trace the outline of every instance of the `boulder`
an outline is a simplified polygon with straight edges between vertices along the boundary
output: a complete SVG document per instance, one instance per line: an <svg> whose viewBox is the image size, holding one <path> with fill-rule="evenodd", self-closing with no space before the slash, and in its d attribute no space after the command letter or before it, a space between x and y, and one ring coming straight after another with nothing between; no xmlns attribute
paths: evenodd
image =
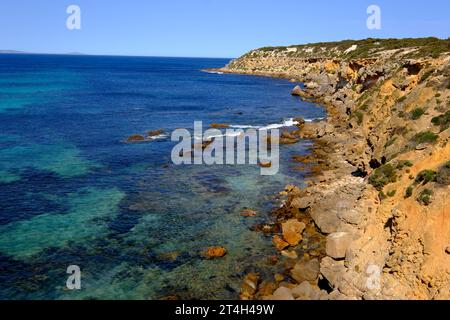
<svg viewBox="0 0 450 320"><path fill-rule="evenodd" d="M320 269L320 264L318 259L314 259L310 260L306 258L302 258L301 260L296 263L294 267L291 271L291 275L293 279L295 279L297 283L301 283L305 281L309 281L312 282L317 280Z"/></svg>
<svg viewBox="0 0 450 320"><path fill-rule="evenodd" d="M264 281L263 281L259 287L258 292L258 298L262 298L263 299L272 295L277 288L277 286L274 282Z"/></svg>
<svg viewBox="0 0 450 320"><path fill-rule="evenodd" d="M314 202L314 198L311 196L308 196L304 197L298 197L294 198L291 202L291 206L295 208L303 210L306 209L311 206Z"/></svg>
<svg viewBox="0 0 450 320"><path fill-rule="evenodd" d="M319 300L321 295L320 289L318 287L312 286L309 282L305 281L299 285L293 288L291 291L293 295L296 300Z"/></svg>
<svg viewBox="0 0 450 320"><path fill-rule="evenodd" d="M351 234L347 232L337 232L331 234L327 236L326 243L326 251L327 255L335 259L341 259L345 258L345 256L347 249L350 245L353 239Z"/></svg>
<svg viewBox="0 0 450 320"><path fill-rule="evenodd" d="M423 150L427 149L430 145L427 143L422 143L418 144L415 148L415 149L420 151Z"/></svg>
<svg viewBox="0 0 450 320"><path fill-rule="evenodd" d="M289 244L289 243L283 240L279 235L275 235L273 238L273 242L277 250L281 251L290 245Z"/></svg>
<svg viewBox="0 0 450 320"><path fill-rule="evenodd" d="M241 300L250 300L254 299L254 296L257 290L258 286L259 279L259 275L255 273L248 273L244 278L241 288L240 297Z"/></svg>
<svg viewBox="0 0 450 320"><path fill-rule="evenodd" d="M272 164L271 162L260 162L259 165L260 167L265 168L269 168L273 165Z"/></svg>
<svg viewBox="0 0 450 320"><path fill-rule="evenodd" d="M227 253L227 252L226 248L219 246L211 246L213 247L208 247L207 249L203 251L203 256L208 259L219 258L220 258L226 255Z"/></svg>
<svg viewBox="0 0 450 320"><path fill-rule="evenodd" d="M346 272L346 268L343 261L336 261L329 257L326 257L321 260L320 267L320 272L322 275L328 282L332 288L336 288L340 282Z"/></svg>
<svg viewBox="0 0 450 320"><path fill-rule="evenodd" d="M145 141L145 137L141 135L137 134L133 135L129 137L128 136L127 142L131 143L136 142L141 142Z"/></svg>
<svg viewBox="0 0 450 320"><path fill-rule="evenodd" d="M302 96L303 91L302 91L301 87L297 85L298 86L295 86L291 93L292 96Z"/></svg>
<svg viewBox="0 0 450 320"><path fill-rule="evenodd" d="M163 129L160 129L156 130L152 130L147 132L147 135L150 137L152 137L160 135L164 133L164 130Z"/></svg>
<svg viewBox="0 0 450 320"><path fill-rule="evenodd" d="M290 219L283 223L282 224L282 232L284 240L286 240L291 246L295 246L296 245L301 241L302 237L302 233L306 226L303 222L301 222L296 219Z"/></svg>
<svg viewBox="0 0 450 320"><path fill-rule="evenodd" d="M227 124L218 123L214 123L209 125L211 126L209 127L216 129L225 129L229 128L229 125Z"/></svg>
<svg viewBox="0 0 450 320"><path fill-rule="evenodd" d="M285 287L280 287L274 292L272 296L272 300L294 300L291 290Z"/></svg>
<svg viewBox="0 0 450 320"><path fill-rule="evenodd" d="M298 257L297 253L294 251L283 250L282 252L281 250L281 254L285 257L291 259L297 259Z"/></svg>

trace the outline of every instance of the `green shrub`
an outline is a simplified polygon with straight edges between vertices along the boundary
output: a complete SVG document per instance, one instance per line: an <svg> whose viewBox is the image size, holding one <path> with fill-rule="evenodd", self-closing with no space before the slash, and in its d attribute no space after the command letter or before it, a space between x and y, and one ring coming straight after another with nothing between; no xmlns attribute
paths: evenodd
<svg viewBox="0 0 450 320"><path fill-rule="evenodd" d="M425 112L425 109L421 108L415 108L415 109L411 111L411 119L416 120L420 118Z"/></svg>
<svg viewBox="0 0 450 320"><path fill-rule="evenodd" d="M450 124L450 110L449 110L445 112L445 113L435 117L433 117L431 121L434 125L439 126L441 127L441 131L442 131L448 128Z"/></svg>
<svg viewBox="0 0 450 320"><path fill-rule="evenodd" d="M420 172L419 172L414 182L421 183L424 185L428 183L436 180L437 174L435 171L431 170L424 170Z"/></svg>
<svg viewBox="0 0 450 320"><path fill-rule="evenodd" d="M441 94L440 93L436 93L435 96L437 98L441 97Z"/></svg>
<svg viewBox="0 0 450 320"><path fill-rule="evenodd" d="M436 180L437 183L445 185L450 185L450 161L448 161L442 165L439 169L437 173Z"/></svg>
<svg viewBox="0 0 450 320"><path fill-rule="evenodd" d="M424 131L419 133L418 133L414 136L413 140L418 144L423 143L434 142L438 139L438 135L437 135L430 131Z"/></svg>
<svg viewBox="0 0 450 320"><path fill-rule="evenodd" d="M420 83L424 82L426 80L433 74L434 70L429 70L425 72L420 79L419 82Z"/></svg>
<svg viewBox="0 0 450 320"><path fill-rule="evenodd" d="M394 137L392 138L388 141L386 142L385 147L386 148L394 144L397 139L397 137Z"/></svg>
<svg viewBox="0 0 450 320"><path fill-rule="evenodd" d="M373 185L378 191L381 191L385 185L395 182L397 178L395 171L395 168L390 164L385 164L375 170L369 178L369 183Z"/></svg>
<svg viewBox="0 0 450 320"><path fill-rule="evenodd" d="M402 136L408 132L408 128L404 126L398 126L400 127L396 127L393 132L393 135L402 135Z"/></svg>
<svg viewBox="0 0 450 320"><path fill-rule="evenodd" d="M397 99L396 102L396 103L400 103L404 102L407 98L406 94L405 96L403 96Z"/></svg>
<svg viewBox="0 0 450 320"><path fill-rule="evenodd" d="M405 194L405 198L408 198L412 196L413 192L413 188L414 187L410 186L406 189Z"/></svg>
<svg viewBox="0 0 450 320"><path fill-rule="evenodd" d="M399 160L397 164L397 168L398 170L402 170L405 167L412 167L413 165L413 163L409 160Z"/></svg>
<svg viewBox="0 0 450 320"><path fill-rule="evenodd" d="M355 117L357 119L357 123L360 125L361 125L363 121L364 115L361 111L357 110L352 113L352 117Z"/></svg>
<svg viewBox="0 0 450 320"><path fill-rule="evenodd" d="M419 195L417 199L419 202L425 205L429 205L431 202L433 194L433 191L429 189L424 189Z"/></svg>
<svg viewBox="0 0 450 320"><path fill-rule="evenodd" d="M389 191L387 194L388 197L394 197L396 193L396 192L395 188L394 190Z"/></svg>

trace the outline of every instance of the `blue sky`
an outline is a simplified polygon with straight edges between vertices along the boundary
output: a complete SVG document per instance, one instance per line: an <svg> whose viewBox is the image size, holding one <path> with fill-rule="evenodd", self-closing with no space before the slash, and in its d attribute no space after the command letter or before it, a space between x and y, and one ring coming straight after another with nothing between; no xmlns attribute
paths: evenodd
<svg viewBox="0 0 450 320"><path fill-rule="evenodd" d="M191 0L0 0L0 49L11 49L31 52L56 53L79 52L93 54L218 57L236 57L254 48L265 46L299 44L312 42L373 37L411 37L434 36L447 39L450 35L450 0L339 0ZM380 5L382 14L382 30L370 30L366 29L367 7L372 4ZM81 30L67 30L66 25L66 9L71 3L81 7Z"/></svg>

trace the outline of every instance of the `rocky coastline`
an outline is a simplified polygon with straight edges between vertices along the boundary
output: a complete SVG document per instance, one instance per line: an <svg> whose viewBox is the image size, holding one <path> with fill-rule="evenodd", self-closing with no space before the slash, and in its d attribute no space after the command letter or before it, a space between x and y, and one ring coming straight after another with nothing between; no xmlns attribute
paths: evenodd
<svg viewBox="0 0 450 320"><path fill-rule="evenodd" d="M284 259L285 273L274 275L273 281L260 281L257 274L248 274L243 281L241 299L278 299L283 300L304 299L450 299L450 291L450 128L450 40L426 39L385 40L375 39L286 47L263 48L251 51L228 65L215 71L220 72L285 78L304 84L304 88L294 87L293 94L325 106L328 116L326 120L309 123L300 123L298 129L284 134L283 138L294 140L298 138L314 140L312 154L294 159L311 169L306 189L288 185L279 195L283 202L282 206L273 212L273 220L261 229L273 237L273 242L279 253L274 259ZM314 239L315 246L311 246L310 239Z"/></svg>

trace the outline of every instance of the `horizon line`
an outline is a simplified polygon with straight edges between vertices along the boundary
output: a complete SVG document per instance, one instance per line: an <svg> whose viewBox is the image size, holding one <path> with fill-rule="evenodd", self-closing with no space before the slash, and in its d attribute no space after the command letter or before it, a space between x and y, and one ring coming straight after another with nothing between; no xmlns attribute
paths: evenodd
<svg viewBox="0 0 450 320"><path fill-rule="evenodd" d="M53 55L76 56L87 56L110 57L126 57L149 58L181 58L204 59L234 59L237 57L219 57L185 56L174 56L170 55L166 56L160 55L138 55L116 54L102 54L80 53L65 53L31 52L16 50L0 50L0 55Z"/></svg>

